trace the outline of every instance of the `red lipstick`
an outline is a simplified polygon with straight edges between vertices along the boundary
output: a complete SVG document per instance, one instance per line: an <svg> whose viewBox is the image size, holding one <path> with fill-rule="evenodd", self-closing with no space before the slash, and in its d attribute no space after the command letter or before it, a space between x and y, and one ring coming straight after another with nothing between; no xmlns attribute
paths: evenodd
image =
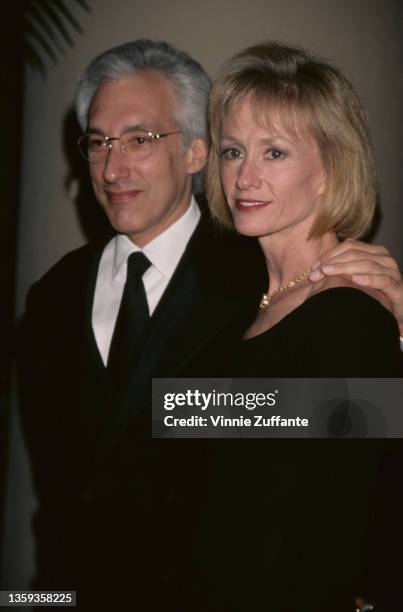
<svg viewBox="0 0 403 612"><path fill-rule="evenodd" d="M235 208L240 211L244 213L251 213L261 209L267 206L272 202L268 201L263 201L252 199L248 199L245 198L241 199L235 199Z"/></svg>

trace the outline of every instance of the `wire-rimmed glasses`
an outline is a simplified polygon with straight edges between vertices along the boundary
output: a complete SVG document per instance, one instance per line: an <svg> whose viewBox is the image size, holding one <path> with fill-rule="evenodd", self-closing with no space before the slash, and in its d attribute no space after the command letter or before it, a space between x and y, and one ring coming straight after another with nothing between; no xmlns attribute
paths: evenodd
<svg viewBox="0 0 403 612"><path fill-rule="evenodd" d="M119 141L120 151L132 159L139 160L147 158L151 153L155 142L170 135L182 133L179 131L173 131L165 133L155 133L138 129L125 131L118 137L111 137L96 133L89 133L85 134L78 139L78 143L79 149L84 158L91 163L100 163L104 161L113 147L113 141Z"/></svg>

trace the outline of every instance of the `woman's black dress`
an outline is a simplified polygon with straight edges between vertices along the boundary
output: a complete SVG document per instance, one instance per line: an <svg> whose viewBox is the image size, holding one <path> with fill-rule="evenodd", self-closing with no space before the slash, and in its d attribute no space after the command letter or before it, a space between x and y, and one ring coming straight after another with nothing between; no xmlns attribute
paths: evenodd
<svg viewBox="0 0 403 612"><path fill-rule="evenodd" d="M230 509L217 532L216 560L220 550L232 550L234 576L239 574L239 562L243 569L244 580L255 581L257 591L267 590L267 610L347 611L353 609L355 595L366 594L379 600L383 596L387 550L384 540L385 527L382 506L377 494L379 490L378 473L382 467L382 441L374 439L255 439L225 441L226 449L221 459L221 490L215 492L221 501L217 507ZM242 378L302 377L307 378L400 377L402 360L397 326L394 317L380 304L361 290L349 288L333 288L314 295L268 331L241 342L231 369L231 376Z"/></svg>

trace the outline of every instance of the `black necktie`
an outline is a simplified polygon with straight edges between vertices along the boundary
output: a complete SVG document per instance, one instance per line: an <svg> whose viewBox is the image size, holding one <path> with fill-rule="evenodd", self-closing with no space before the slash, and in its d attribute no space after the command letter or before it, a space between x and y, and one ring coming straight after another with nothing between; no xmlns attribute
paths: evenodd
<svg viewBox="0 0 403 612"><path fill-rule="evenodd" d="M135 252L128 257L127 266L127 275L120 307L111 342L108 360L108 371L117 389L127 378L138 362L149 323L149 311L142 276L151 264L145 255L141 252Z"/></svg>

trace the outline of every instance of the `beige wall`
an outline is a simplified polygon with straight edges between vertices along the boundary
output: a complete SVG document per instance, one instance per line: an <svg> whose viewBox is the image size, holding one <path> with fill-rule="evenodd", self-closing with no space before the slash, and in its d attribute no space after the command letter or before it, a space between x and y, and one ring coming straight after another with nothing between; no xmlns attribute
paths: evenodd
<svg viewBox="0 0 403 612"><path fill-rule="evenodd" d="M380 181L383 218L375 240L387 245L400 261L402 253L402 223L398 125L400 105L398 82L399 60L398 2L394 0L250 0L117 0L89 0L92 14L86 14L72 3L72 8L85 29L84 35L75 35L76 47L67 52L60 64L49 68L47 80L28 70L26 82L25 131L25 151L20 229L18 303L21 310L26 288L64 253L82 244L86 240L77 215L73 194L65 190L65 181L70 169L64 151L64 139L69 139L63 124L70 105L77 75L96 54L113 45L140 37L163 38L198 58L213 77L221 61L248 44L268 38L300 44L334 62L349 75L368 107ZM71 141L77 136L72 130Z"/></svg>
<svg viewBox="0 0 403 612"><path fill-rule="evenodd" d="M221 61L248 44L268 38L273 38L303 45L334 62L350 76L368 107L381 186L383 218L376 240L389 246L395 256L401 258L403 225L402 220L398 121L401 102L399 98L399 30L398 2L393 0L231 0L88 0L93 14L85 14L72 2L71 7L84 27L86 33L75 37L76 45L57 66L50 66L46 80L31 71L27 71L25 100L23 182L20 227L18 290L18 308L20 313L27 287L39 277L64 253L84 243L85 238L76 210L73 193L65 189L65 180L70 171L65 151L65 142L76 138L75 129L65 126L66 114L70 108L75 81L78 74L95 55L111 46L140 37L165 39L198 58L213 77ZM29 520L33 505L27 466L23 453L17 427L13 425L5 561L5 585L12 588L23 588L32 570L32 551Z"/></svg>

